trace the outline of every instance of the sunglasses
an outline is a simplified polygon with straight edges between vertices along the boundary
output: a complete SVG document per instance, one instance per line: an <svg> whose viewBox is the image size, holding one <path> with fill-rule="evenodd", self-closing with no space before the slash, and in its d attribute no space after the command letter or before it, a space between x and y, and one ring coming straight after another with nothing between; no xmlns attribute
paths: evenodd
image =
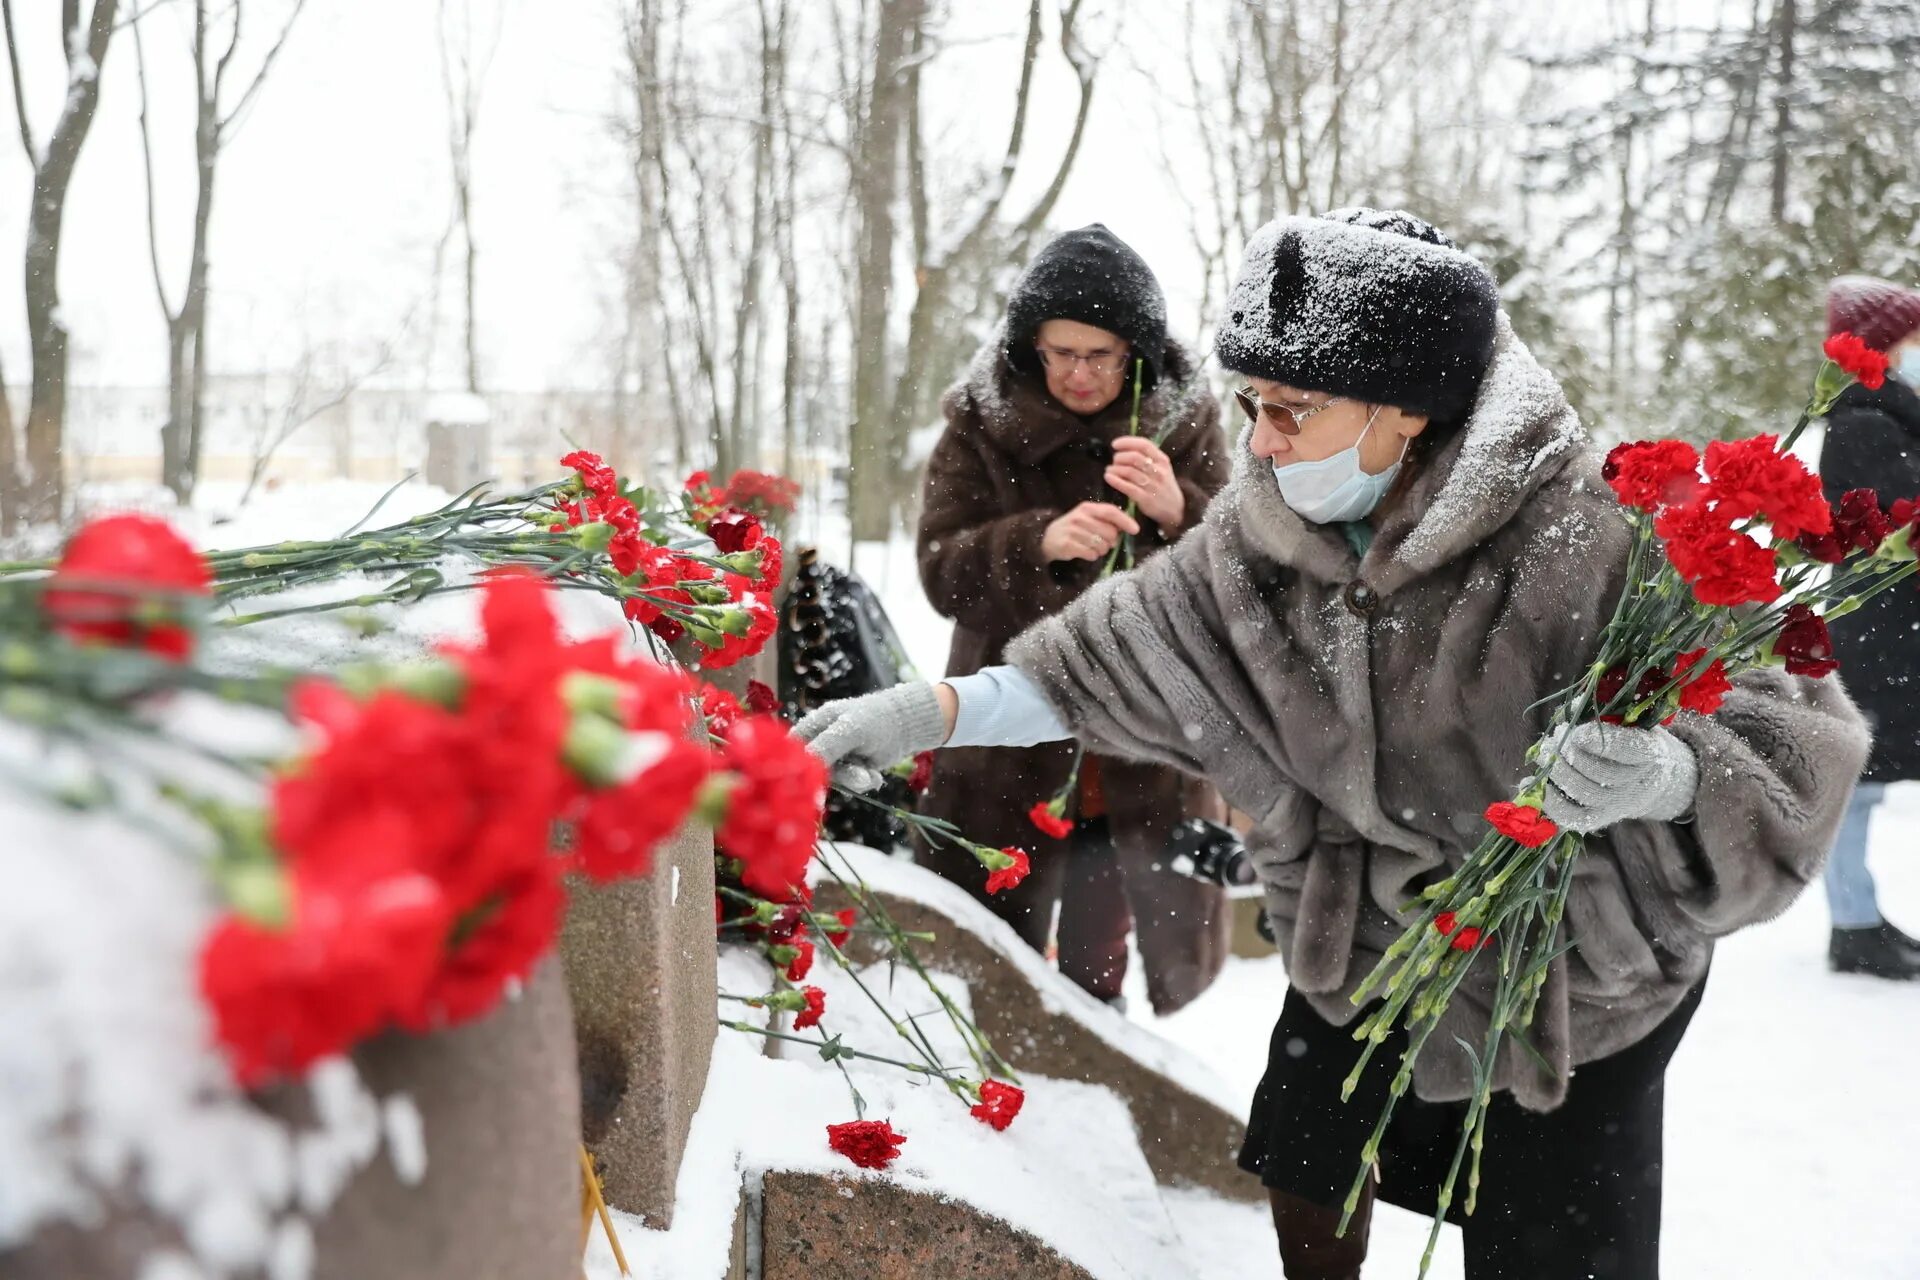
<svg viewBox="0 0 1920 1280"><path fill-rule="evenodd" d="M1347 397L1336 396L1322 403L1297 409L1261 400L1251 385L1238 388L1234 393L1235 400L1250 421L1258 421L1263 414L1270 425L1283 434L1290 436L1299 435L1304 421L1336 405L1346 402Z"/></svg>

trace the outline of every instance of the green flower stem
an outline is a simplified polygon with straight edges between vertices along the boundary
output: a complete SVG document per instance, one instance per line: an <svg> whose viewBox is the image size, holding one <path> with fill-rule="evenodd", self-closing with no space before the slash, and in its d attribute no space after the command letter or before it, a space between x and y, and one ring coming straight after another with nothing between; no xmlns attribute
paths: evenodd
<svg viewBox="0 0 1920 1280"><path fill-rule="evenodd" d="M837 848L829 844L845 866L845 875L823 856L822 864L841 886L888 935L893 945L893 953L902 958L933 995L969 1050L970 1055L983 1076L999 1075L1016 1082L1018 1078L1012 1067L996 1050L977 1024L960 1010L945 990L937 984L907 940L916 936L903 931L885 910L853 866Z"/></svg>
<svg viewBox="0 0 1920 1280"><path fill-rule="evenodd" d="M944 1069L900 1060L836 1044L831 1049L833 1058L847 1057L876 1062L895 1067L913 1074L937 1077L952 1084ZM811 1040L803 1036L756 1026L750 1023L732 1021L722 1018L717 1020L719 1027L766 1038L803 1044L816 1048L832 1042Z"/></svg>

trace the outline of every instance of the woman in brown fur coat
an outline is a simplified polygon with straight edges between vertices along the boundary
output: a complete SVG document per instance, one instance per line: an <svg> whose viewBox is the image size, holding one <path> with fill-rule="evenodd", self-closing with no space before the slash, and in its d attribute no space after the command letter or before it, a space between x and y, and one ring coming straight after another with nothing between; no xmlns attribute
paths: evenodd
<svg viewBox="0 0 1920 1280"><path fill-rule="evenodd" d="M1044 248L1017 283L1004 322L942 404L947 425L927 465L918 542L922 582L933 605L956 622L946 675L959 678L1000 662L1006 641L1091 588L1120 539L1131 536L1138 558L1149 558L1198 525L1229 470L1217 404L1197 377L1186 350L1166 337L1162 292L1144 260L1098 224L1061 235ZM1026 813L1067 785L1076 753L1069 743L961 749L940 755L921 811L957 824L972 840L1031 850L1033 872L1019 887L987 897L972 857L922 847L920 860L974 892L1039 951L1056 938L1060 971L1095 997L1116 1002L1126 968L1128 928L1135 931L1153 1007L1164 1014L1187 1003L1210 983L1226 958L1228 917L1222 891L1163 870L1160 856L1171 828L1185 816L1220 817L1221 803L1209 785L1170 768L1095 755L1086 759L1067 810L1068 834L1052 839L1030 825ZM1136 376L1140 390L1138 431L1131 427Z"/></svg>

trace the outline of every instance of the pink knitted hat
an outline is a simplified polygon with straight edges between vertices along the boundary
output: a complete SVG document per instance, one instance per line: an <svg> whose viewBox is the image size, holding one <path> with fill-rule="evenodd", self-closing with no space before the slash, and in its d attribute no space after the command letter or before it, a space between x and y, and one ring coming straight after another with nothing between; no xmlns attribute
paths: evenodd
<svg viewBox="0 0 1920 1280"><path fill-rule="evenodd" d="M1865 276L1845 276L1834 280L1829 287L1827 298L1828 336L1843 332L1853 332L1872 350L1884 352L1920 329L1920 292L1886 280Z"/></svg>

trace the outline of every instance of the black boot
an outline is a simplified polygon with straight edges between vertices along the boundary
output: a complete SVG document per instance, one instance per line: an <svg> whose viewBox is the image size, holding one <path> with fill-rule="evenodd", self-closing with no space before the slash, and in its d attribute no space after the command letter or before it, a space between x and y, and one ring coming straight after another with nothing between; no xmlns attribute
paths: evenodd
<svg viewBox="0 0 1920 1280"><path fill-rule="evenodd" d="M1920 979L1920 952L1909 945L1912 941L1886 923L1870 927L1832 930L1829 951L1830 967L1841 973L1853 973L1897 980Z"/></svg>

